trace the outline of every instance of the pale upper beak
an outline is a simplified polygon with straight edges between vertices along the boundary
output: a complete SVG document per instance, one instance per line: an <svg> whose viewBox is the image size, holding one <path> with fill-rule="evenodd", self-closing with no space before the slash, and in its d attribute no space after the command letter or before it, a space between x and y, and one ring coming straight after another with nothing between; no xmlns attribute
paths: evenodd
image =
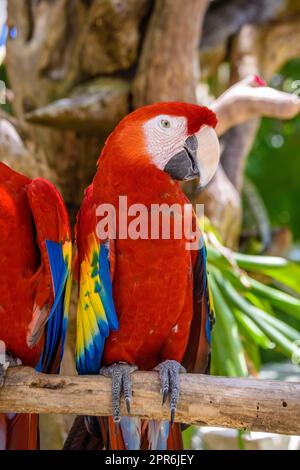
<svg viewBox="0 0 300 470"><path fill-rule="evenodd" d="M212 127L205 125L196 133L187 138L184 145L183 150L172 157L165 166L164 171L168 172L173 179L180 180L189 180L197 178L200 178L200 187L206 186L214 175L218 165L220 156L220 148L218 138L215 131Z"/></svg>
<svg viewBox="0 0 300 470"><path fill-rule="evenodd" d="M212 127L208 126L203 126L195 135L197 139L198 144L197 155L197 159L199 168L200 178L200 186L202 187L207 185L213 177L217 169L218 164L220 159L220 148L219 141L217 135L215 131Z"/></svg>

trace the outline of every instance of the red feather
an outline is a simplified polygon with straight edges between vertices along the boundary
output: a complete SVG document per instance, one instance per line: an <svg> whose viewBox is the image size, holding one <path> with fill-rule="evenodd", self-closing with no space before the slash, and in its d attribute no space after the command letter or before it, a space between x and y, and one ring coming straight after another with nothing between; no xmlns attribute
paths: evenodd
<svg viewBox="0 0 300 470"><path fill-rule="evenodd" d="M6 348L13 356L21 359L24 365L36 367L43 349L44 343L45 324L52 305L54 297L50 267L46 251L45 239L59 243L71 239L68 217L60 195L51 183L41 179L32 180L13 171L4 164L0 163L0 339L5 342ZM8 420L4 415L0 415L0 429L8 447L18 449L31 449L36 447L38 443L38 418L33 415L17 415L13 420ZM53 367L58 365L60 350L53 355ZM28 338L33 331L35 335L29 348Z"/></svg>

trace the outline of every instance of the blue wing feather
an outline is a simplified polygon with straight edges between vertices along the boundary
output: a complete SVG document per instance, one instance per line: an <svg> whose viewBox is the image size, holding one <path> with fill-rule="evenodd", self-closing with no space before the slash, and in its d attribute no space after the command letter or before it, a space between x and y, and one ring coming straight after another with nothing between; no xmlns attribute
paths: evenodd
<svg viewBox="0 0 300 470"><path fill-rule="evenodd" d="M206 314L206 319L205 328L207 340L211 346L211 315L212 309L211 300L209 292L209 288L207 278L207 258L206 249L203 237L202 238L202 234L200 238L199 251L199 256L201 257L203 266L203 295L205 296Z"/></svg>
<svg viewBox="0 0 300 470"><path fill-rule="evenodd" d="M46 239L46 246L50 268L52 279L54 301L47 320L46 326L44 347L37 365L36 370L40 372L59 372L59 367L60 361L56 361L58 351L60 351L60 360L62 358L66 333L67 323L67 312L69 300L71 278L70 267L70 251L66 256L64 252L64 247L62 243L57 243ZM52 370L54 365L55 370Z"/></svg>

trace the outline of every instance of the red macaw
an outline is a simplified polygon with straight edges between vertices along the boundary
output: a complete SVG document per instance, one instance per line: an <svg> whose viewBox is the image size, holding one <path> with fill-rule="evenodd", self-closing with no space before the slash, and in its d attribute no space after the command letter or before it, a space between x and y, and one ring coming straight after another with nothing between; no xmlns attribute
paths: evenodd
<svg viewBox="0 0 300 470"><path fill-rule="evenodd" d="M213 318L213 310L207 282L205 248L200 238L198 250L187 250L185 237L178 239L173 235L168 239L135 239L118 236L122 217L116 216L116 239L99 239L98 228L101 221L98 208L105 203L119 209L120 196L127 196L128 207L142 203L150 213L152 204L178 204L182 209L187 201L177 181L200 178L200 185L206 185L215 172L219 159L219 144L215 133L216 115L208 108L190 104L174 102L149 105L132 112L119 123L107 140L98 162L98 169L92 184L87 190L78 216L77 229L79 293L77 321L77 368L80 374L102 374L112 377L113 418L85 418L85 428L81 417L76 419L65 445L66 449L82 447L120 449L182 449L180 424L173 424L179 392L179 373L185 370L205 373L209 372L210 352L210 331ZM127 408L130 413L131 393L130 373L138 368L145 370L159 370L164 404L169 395L172 426L167 422L147 421L120 415L120 396L123 392ZM128 217L127 229L133 219Z"/></svg>
<svg viewBox="0 0 300 470"><path fill-rule="evenodd" d="M43 179L32 180L14 171L0 162L0 337L2 349L6 348L6 355L2 355L0 367L0 381L3 385L4 374L7 367L22 363L42 372L55 373L59 371L65 337L71 282L71 261L72 253L71 234L67 212L59 192L51 183ZM25 414L0 414L0 449L36 449L38 445L38 416Z"/></svg>

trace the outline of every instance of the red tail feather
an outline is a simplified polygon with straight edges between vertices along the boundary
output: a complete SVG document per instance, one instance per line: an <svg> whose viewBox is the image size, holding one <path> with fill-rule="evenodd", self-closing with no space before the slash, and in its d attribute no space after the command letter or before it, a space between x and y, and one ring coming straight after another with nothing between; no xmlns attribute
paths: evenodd
<svg viewBox="0 0 300 470"><path fill-rule="evenodd" d="M182 450L184 449L183 444L181 428L181 426L179 423L175 423L172 425L170 425L170 429L167 444L167 449L170 450Z"/></svg>
<svg viewBox="0 0 300 470"><path fill-rule="evenodd" d="M11 420L6 420L7 424L7 450L37 450L39 447L38 417L39 415L31 414L19 414Z"/></svg>

